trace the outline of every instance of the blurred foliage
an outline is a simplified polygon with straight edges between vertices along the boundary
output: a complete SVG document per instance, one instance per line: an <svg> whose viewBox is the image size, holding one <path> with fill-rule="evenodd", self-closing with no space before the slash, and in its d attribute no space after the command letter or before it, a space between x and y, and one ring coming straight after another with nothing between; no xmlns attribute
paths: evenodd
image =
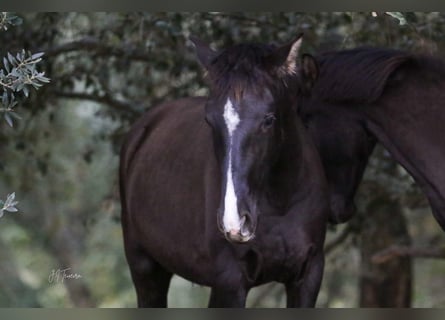
<svg viewBox="0 0 445 320"><path fill-rule="evenodd" d="M3 29L5 32L11 26L19 25L22 23L22 19L14 14L13 13L5 12L0 12L0 29Z"/></svg>
<svg viewBox="0 0 445 320"><path fill-rule="evenodd" d="M13 118L20 119L20 117L15 113L14 108L18 103L14 94L22 92L24 97L28 97L31 86L36 89L40 88L43 84L49 82L49 78L45 77L43 72L36 71L36 64L40 62L44 53L40 52L33 54L29 51L22 49L14 55L9 52L3 59L3 69L0 69L0 85L3 90L0 111L4 116L5 121L12 127L13 125ZM16 26L22 24L22 19L13 14L5 12L0 12L0 29L8 30L8 25Z"/></svg>
<svg viewBox="0 0 445 320"><path fill-rule="evenodd" d="M239 42L287 42L300 32L304 32L303 52L316 53L322 51L368 45L384 46L434 54L445 52L445 13L295 13L31 13L17 14L23 22L0 34L2 42L8 45L0 47L0 56L7 56L8 52L45 52L45 59L38 65L52 81L22 101L21 118L14 130L7 126L0 126L0 194L10 187L20 193L22 215L12 215L0 225L1 271L0 306L36 306L53 307L76 306L136 306L136 299L124 254L119 219L119 202L117 188L117 154L123 134L143 111L161 101L192 95L203 95L207 92L201 67L197 64L189 35L197 35L218 49ZM357 198L359 213L351 223L330 228L327 242L342 239L327 255L325 277L317 305L325 307L352 307L358 304L358 280L360 273L359 231L370 217L367 207L378 196L387 194L399 203L407 220L413 244L428 245L443 242L443 233L432 217L427 202L406 172L394 163L382 148L377 148L370 162ZM444 306L444 262L415 259L415 277L414 306ZM206 306L208 290L175 277L168 297L172 306ZM282 286L270 284L252 291L248 298L248 306L284 306L285 297ZM81 278L49 283L48 278L52 271L71 267L70 272L80 274Z"/></svg>
<svg viewBox="0 0 445 320"><path fill-rule="evenodd" d="M5 69L0 69L0 85L3 89L0 111L4 116L5 121L12 127L13 125L13 118L20 119L20 117L15 113L14 108L18 103L13 92L23 92L24 96L28 98L29 92L29 87L33 87L37 89L42 86L42 83L48 83L49 79L44 76L44 72L38 72L36 69L36 64L41 61L41 57L44 53L39 53L33 54L23 49L14 56L8 52L7 57L3 57L3 65ZM0 12L0 29L8 30L8 26L20 25L23 22L21 18L11 13L5 12ZM19 210L15 207L18 203L15 199L15 191L7 196L6 201L0 200L0 217L2 217L5 211L10 212L16 212Z"/></svg>
<svg viewBox="0 0 445 320"><path fill-rule="evenodd" d="M32 87L36 89L40 88L45 83L49 83L49 78L44 76L44 72L40 72L36 70L36 64L42 60L41 57L44 53L42 52L34 54L22 50L14 56L8 52L7 56L3 58L3 64L5 69L0 69L0 84L3 88L2 103L3 106L0 111L4 113L4 117L7 123L12 127L13 125L12 118L20 119L20 117L14 112L14 108L17 104L14 93L22 92L25 97L29 97L29 88Z"/></svg>

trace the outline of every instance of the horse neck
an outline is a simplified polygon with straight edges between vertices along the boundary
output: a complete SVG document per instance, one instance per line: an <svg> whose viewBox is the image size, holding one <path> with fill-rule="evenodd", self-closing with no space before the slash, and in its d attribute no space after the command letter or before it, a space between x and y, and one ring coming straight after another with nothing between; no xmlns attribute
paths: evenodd
<svg viewBox="0 0 445 320"><path fill-rule="evenodd" d="M363 109L363 114L368 128L391 154L395 160L401 164L413 177L425 193L436 212L442 212L441 217L435 216L445 230L445 170L443 164L445 160L445 138L442 134L445 121L445 110L442 105L445 98L445 80L432 83L421 82L412 76L405 80L403 84L392 90L388 90L376 103Z"/></svg>
<svg viewBox="0 0 445 320"><path fill-rule="evenodd" d="M300 149L299 155L297 158L297 163L295 167L298 173L296 179L296 183L298 183L300 189L304 189L310 192L314 190L321 190L326 186L326 182L321 160L318 152L309 134L300 119L298 118L297 124L300 140ZM317 195L322 193L317 191Z"/></svg>

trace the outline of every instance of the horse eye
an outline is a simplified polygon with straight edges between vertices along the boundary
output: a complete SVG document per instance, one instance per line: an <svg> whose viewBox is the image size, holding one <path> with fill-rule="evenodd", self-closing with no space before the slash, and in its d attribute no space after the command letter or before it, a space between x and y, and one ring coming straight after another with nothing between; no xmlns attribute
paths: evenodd
<svg viewBox="0 0 445 320"><path fill-rule="evenodd" d="M272 127L273 124L276 119L275 115L273 113L270 113L266 114L263 120L262 124L262 128L264 131L267 130Z"/></svg>

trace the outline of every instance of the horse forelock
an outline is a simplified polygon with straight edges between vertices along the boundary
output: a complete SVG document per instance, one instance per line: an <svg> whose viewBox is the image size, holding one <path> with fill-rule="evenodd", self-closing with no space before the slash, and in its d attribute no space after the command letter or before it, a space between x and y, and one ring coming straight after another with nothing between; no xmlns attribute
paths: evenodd
<svg viewBox="0 0 445 320"><path fill-rule="evenodd" d="M395 70L405 63L414 59L413 55L406 52L396 50L379 48L358 48L356 49L330 52L322 55L317 58L320 69L320 75L315 85L313 93L323 100L333 102L347 102L372 103L380 97L386 85L388 80Z"/></svg>
<svg viewBox="0 0 445 320"><path fill-rule="evenodd" d="M275 75L271 73L271 68L266 64L266 59L272 52L275 47L272 45L246 44L241 44L227 49L221 52L211 63L206 76L209 80L214 93L220 96L228 97L234 101L238 101L243 97L246 92L249 92L261 95L266 87L274 90L278 90L286 86L286 82Z"/></svg>

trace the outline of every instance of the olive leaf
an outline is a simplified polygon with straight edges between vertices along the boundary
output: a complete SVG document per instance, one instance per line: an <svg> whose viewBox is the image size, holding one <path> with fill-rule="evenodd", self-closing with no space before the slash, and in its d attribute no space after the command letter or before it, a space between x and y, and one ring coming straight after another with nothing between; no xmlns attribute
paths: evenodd
<svg viewBox="0 0 445 320"><path fill-rule="evenodd" d="M4 201L0 200L0 207L1 205L0 212L0 217L2 217L5 211L10 212L16 212L19 210L15 207L18 203L18 201L15 201L15 192L12 193L7 196L7 197L6 201Z"/></svg>

